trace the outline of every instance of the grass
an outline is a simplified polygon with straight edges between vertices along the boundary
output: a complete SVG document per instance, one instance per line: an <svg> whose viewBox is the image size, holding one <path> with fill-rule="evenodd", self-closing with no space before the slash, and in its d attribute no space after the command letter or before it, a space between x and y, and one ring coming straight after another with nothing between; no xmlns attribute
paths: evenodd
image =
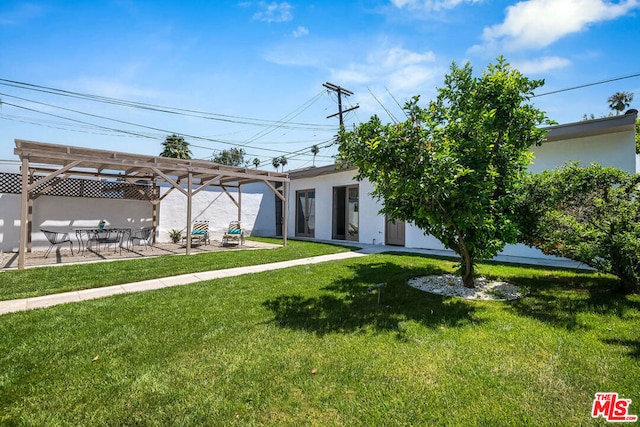
<svg viewBox="0 0 640 427"><path fill-rule="evenodd" d="M203 253L188 256L182 255L108 262L33 268L21 271L15 270L0 272L0 300L6 300L31 297L84 289L102 287L189 273L277 262L352 250L341 246L289 240L287 246L274 249ZM279 244L281 239L251 238L254 240Z"/></svg>
<svg viewBox="0 0 640 427"><path fill-rule="evenodd" d="M604 420L589 417L595 392L612 391L632 400L630 414L640 414L640 296L627 296L612 292L613 279L590 273L489 264L480 265L482 274L527 285L530 292L526 298L512 302L470 301L434 296L409 287L405 280L416 275L450 272L456 267L453 262L410 254L380 254L359 258L242 276L137 294L125 295L0 316L0 419L1 425L319 425L323 426L426 425L605 425ZM384 281L380 307L376 295L366 293L367 286Z"/></svg>

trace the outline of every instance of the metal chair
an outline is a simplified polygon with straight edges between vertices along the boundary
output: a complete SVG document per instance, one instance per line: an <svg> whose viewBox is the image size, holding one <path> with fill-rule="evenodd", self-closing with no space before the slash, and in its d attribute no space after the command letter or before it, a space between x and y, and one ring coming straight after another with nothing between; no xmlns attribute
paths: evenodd
<svg viewBox="0 0 640 427"><path fill-rule="evenodd" d="M127 250L130 244L132 248L136 245L136 241L140 245L147 247L152 247L149 241L153 231L153 227L144 227L144 228L137 230L132 231L128 239L127 244Z"/></svg>
<svg viewBox="0 0 640 427"><path fill-rule="evenodd" d="M43 258L47 258L53 247L60 244L69 243L71 249L71 253L73 256L73 244L70 237L68 233L54 231L41 229L39 230L44 233L47 239L51 243Z"/></svg>

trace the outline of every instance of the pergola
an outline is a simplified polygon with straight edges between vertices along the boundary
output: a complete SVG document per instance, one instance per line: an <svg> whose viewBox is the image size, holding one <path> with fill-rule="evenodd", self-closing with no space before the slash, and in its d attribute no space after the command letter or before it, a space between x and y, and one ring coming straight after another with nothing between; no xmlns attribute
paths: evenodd
<svg viewBox="0 0 640 427"><path fill-rule="evenodd" d="M143 155L29 141L16 139L14 153L21 159L21 206L18 268L23 269L25 265L25 252L31 249L31 234L33 214L33 201L40 195L70 177L89 177L114 178L133 184L142 180L154 183L164 182L172 186L162 196L150 201L153 206L153 228L157 227L157 206L163 198L173 190L181 191L187 198L187 235L191 235L192 197L207 187L219 187L229 196L238 209L238 220L241 220L241 188L243 184L256 183L264 183L284 203L283 244L287 244L287 188L289 181L289 174L222 165L204 160L189 160ZM186 239L186 253L191 254L191 239ZM237 199L228 189L236 189ZM282 191L276 188L275 183L281 183Z"/></svg>

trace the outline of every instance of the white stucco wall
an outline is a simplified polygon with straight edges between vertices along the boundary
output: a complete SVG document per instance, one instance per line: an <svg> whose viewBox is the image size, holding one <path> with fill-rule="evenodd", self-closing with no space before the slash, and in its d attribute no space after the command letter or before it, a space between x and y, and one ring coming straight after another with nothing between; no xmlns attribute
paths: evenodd
<svg viewBox="0 0 640 427"><path fill-rule="evenodd" d="M33 250L44 250L50 245L39 228L51 229L66 232L81 227L95 227L102 218L110 226L136 229L152 225L152 205L147 201L49 196L41 196L34 201L32 242ZM275 236L275 195L266 185L259 183L243 185L241 201L243 226L247 235L266 236ZM212 240L219 240L231 221L237 220L237 207L228 196L219 190L203 190L195 195L192 200L192 220L208 220ZM20 194L0 194L0 251L13 252L18 250L20 222ZM186 196L175 189L160 203L156 242L170 242L168 234L171 229L186 230ZM169 188L162 188L160 193L164 194ZM237 199L237 193L230 191Z"/></svg>
<svg viewBox="0 0 640 427"><path fill-rule="evenodd" d="M73 228L86 227L95 227L102 218L112 227L140 228L151 225L152 212L150 203L145 201L108 199L93 199L66 197L41 196L34 200L33 219L32 246L34 250L46 249L49 245L43 233L38 230L42 228L65 232L71 232ZM0 194L0 250L7 252L17 251L19 244L20 214L20 195L12 194Z"/></svg>
<svg viewBox="0 0 640 427"><path fill-rule="evenodd" d="M275 196L272 191L263 184L256 184L242 185L241 205L242 215L241 220L246 236L275 236ZM230 222L238 219L238 209L229 196L220 189L213 188L201 191L192 198L192 221L204 220L209 222L210 235L212 240L220 240L223 234L227 229ZM158 242L168 242L170 230L175 229L186 232L187 220L186 196L178 191L174 190L162 200L159 211ZM230 188L231 195L237 200L237 192ZM161 188L161 194L167 193L168 188Z"/></svg>
<svg viewBox="0 0 640 427"><path fill-rule="evenodd" d="M295 237L295 226L296 192L300 190L315 190L316 203L315 220L315 234L314 238L322 240L331 240L333 223L333 188L337 186L344 186L357 184L359 188L359 241L369 243L384 244L384 217L377 214L382 207L380 203L369 195L374 188L368 181L358 182L354 180L355 171L342 171L334 173L312 177L292 180L289 189L289 212L288 237Z"/></svg>
<svg viewBox="0 0 640 427"><path fill-rule="evenodd" d="M532 173L538 173L547 170L552 170L570 161L579 161L582 166L586 166L595 161L603 166L612 166L631 173L636 173L635 138L634 132L618 132L604 135L598 135L547 142L537 147L531 148L535 156L534 162L529 169Z"/></svg>

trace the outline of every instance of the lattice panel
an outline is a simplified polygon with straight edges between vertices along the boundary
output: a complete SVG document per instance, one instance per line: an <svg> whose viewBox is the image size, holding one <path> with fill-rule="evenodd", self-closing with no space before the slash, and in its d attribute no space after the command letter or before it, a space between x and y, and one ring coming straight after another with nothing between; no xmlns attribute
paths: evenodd
<svg viewBox="0 0 640 427"><path fill-rule="evenodd" d="M73 178L63 179L59 178L55 178L35 188L34 193L39 194L53 196L117 199L148 200L156 200L159 196L159 188L148 185L139 185L118 181L104 181ZM0 193L15 194L21 194L21 174L0 173ZM36 181L41 180L43 176L35 176Z"/></svg>

